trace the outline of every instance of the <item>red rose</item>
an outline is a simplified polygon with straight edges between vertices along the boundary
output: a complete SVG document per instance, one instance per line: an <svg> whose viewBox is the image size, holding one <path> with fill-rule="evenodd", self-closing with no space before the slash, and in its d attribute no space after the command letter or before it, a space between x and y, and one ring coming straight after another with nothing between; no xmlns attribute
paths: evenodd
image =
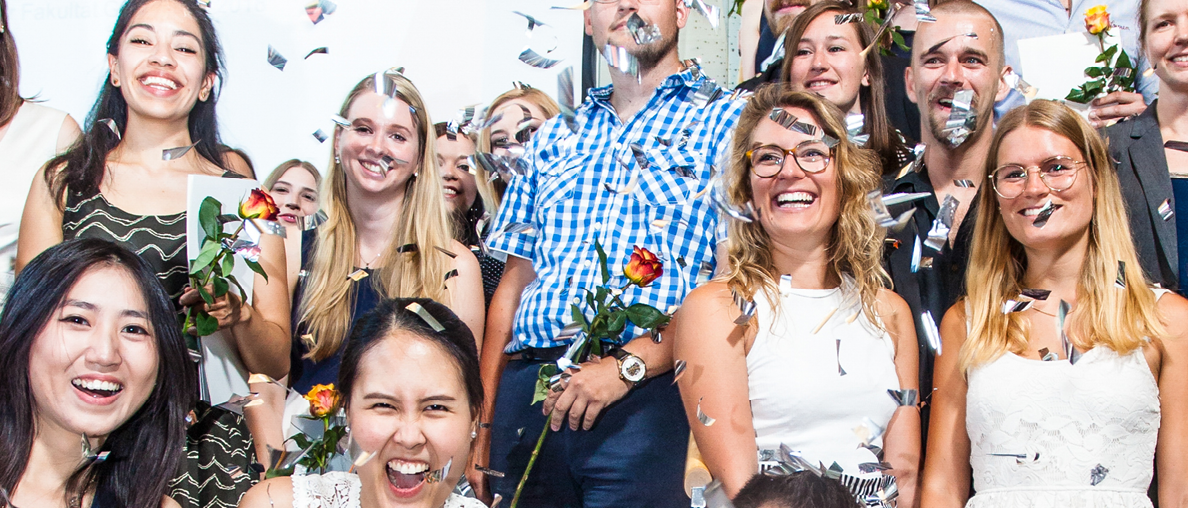
<svg viewBox="0 0 1188 508"><path fill-rule="evenodd" d="M248 197L240 203L239 210L240 217L246 219L275 220L279 212L279 210L272 198L265 192L259 189L253 189Z"/></svg>
<svg viewBox="0 0 1188 508"><path fill-rule="evenodd" d="M662 264L654 253L636 246L633 249L629 262L624 268L623 273L631 282L641 287L645 287L663 274Z"/></svg>

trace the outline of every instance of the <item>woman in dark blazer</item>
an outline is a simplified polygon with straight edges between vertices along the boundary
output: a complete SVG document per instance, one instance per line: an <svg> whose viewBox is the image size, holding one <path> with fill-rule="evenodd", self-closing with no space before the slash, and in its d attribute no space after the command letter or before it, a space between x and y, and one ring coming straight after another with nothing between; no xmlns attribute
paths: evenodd
<svg viewBox="0 0 1188 508"><path fill-rule="evenodd" d="M1188 30L1188 17L1176 3L1157 0L1142 0L1140 6L1140 44L1144 53L1160 80L1159 100L1152 103L1141 115L1114 125L1106 130L1111 156L1115 162L1129 216L1131 232L1144 271L1149 280L1185 294L1188 290L1188 178L1188 71L1172 60L1186 49L1177 33Z"/></svg>

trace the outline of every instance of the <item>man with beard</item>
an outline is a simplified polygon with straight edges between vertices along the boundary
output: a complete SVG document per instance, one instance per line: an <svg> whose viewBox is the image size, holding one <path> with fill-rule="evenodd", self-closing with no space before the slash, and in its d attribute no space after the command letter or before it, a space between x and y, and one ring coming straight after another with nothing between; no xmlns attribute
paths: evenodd
<svg viewBox="0 0 1188 508"><path fill-rule="evenodd" d="M588 319L594 318L584 296L603 284L599 248L606 254L611 286L623 302L648 304L667 313L724 256L716 250L717 212L705 195L713 174L711 164L729 148L728 139L744 103L722 99L715 85L695 67L684 67L677 54L677 35L691 12L682 0L596 0L584 14L585 29L597 46L625 65L611 67L611 86L589 90L589 98L569 119L563 114L544 123L525 147L526 174L512 179L486 245L509 255L505 271L490 307L480 370L487 399L480 418L471 462L504 474L483 475L473 466L466 473L480 499L490 502L493 493L511 499L530 460L534 465L521 495L522 507L685 507L689 502L682 490L689 425L673 378L671 344L629 322L606 356L575 360L580 364L551 383L543 407L532 403L541 367L558 363L577 337L562 330L575 321L572 305ZM664 264L656 279L643 288L628 285L623 273L635 246L655 254ZM628 27L639 24L660 32L659 40L639 44ZM533 452L544 425L551 426L538 453Z"/></svg>
<svg viewBox="0 0 1188 508"><path fill-rule="evenodd" d="M969 209L984 181L984 165L992 139L994 104L1009 92L1004 78L1011 69L1004 64L1002 28L987 10L972 2L944 2L931 10L937 22L919 24L912 49L911 64L905 73L907 97L918 106L921 123L921 141L927 146L921 159L888 182L887 193L931 193L920 200L888 208L894 218L914 207L915 211L901 230L888 230L888 268L896 292L907 301L915 317L919 346L920 399L925 400L931 392L934 352L929 340L944 313L964 293L964 276L976 210ZM958 129L945 128L950 118L959 119L962 107L952 100L964 90L973 90L969 111L977 118ZM947 226L938 218L943 204L951 197L953 213ZM927 436L927 405L921 418Z"/></svg>

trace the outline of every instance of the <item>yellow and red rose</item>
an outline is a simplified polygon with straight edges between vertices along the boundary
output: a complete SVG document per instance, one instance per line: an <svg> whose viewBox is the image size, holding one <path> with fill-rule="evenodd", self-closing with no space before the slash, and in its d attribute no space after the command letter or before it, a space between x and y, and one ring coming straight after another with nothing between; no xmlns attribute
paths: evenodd
<svg viewBox="0 0 1188 508"><path fill-rule="evenodd" d="M1100 35L1110 28L1111 24L1109 14L1105 5L1097 5L1085 11L1085 25L1089 33L1093 35Z"/></svg>
<svg viewBox="0 0 1188 508"><path fill-rule="evenodd" d="M240 217L246 219L275 220L279 212L279 210L272 198L265 192L259 189L253 189L248 197L240 203L239 210Z"/></svg>
<svg viewBox="0 0 1188 508"><path fill-rule="evenodd" d="M318 418L322 418L333 414L337 409L340 399L340 395L334 388L334 384L324 385L319 384L312 387L311 389L304 397L309 403L309 408L311 416Z"/></svg>
<svg viewBox="0 0 1188 508"><path fill-rule="evenodd" d="M633 248L633 252L628 263L624 268L623 273L631 282L641 287L645 287L663 274L662 264L654 253L637 246Z"/></svg>

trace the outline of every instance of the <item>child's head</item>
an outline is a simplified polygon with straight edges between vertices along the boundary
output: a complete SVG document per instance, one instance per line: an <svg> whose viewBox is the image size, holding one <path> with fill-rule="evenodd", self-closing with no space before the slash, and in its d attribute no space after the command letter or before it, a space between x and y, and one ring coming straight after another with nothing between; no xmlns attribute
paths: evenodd
<svg viewBox="0 0 1188 508"><path fill-rule="evenodd" d="M757 474L748 481L733 501L735 508L856 508L859 504L844 485L835 480L819 476L805 470L795 474L775 476Z"/></svg>

